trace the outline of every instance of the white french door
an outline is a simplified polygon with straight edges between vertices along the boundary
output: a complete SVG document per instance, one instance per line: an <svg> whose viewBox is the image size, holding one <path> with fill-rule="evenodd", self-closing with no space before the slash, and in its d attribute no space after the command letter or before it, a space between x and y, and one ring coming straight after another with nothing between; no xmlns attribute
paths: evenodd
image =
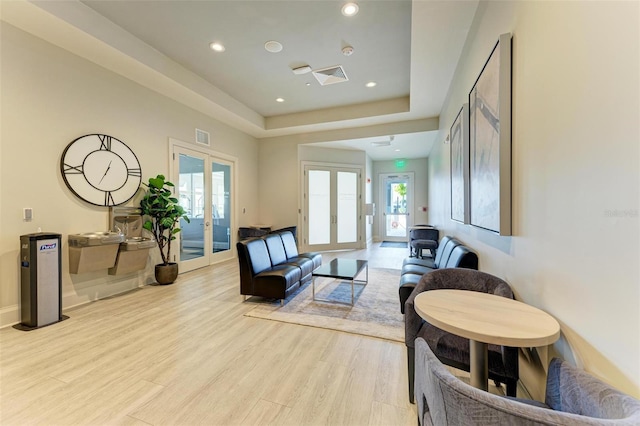
<svg viewBox="0 0 640 426"><path fill-rule="evenodd" d="M174 146L173 158L174 182L176 186L176 196L189 217L189 224L181 218L180 225L181 231L174 243L179 242L179 246L171 250L179 255L176 260L180 263L180 272L185 272L225 260L230 259L234 256L233 246L234 240L233 235L235 211L234 206L234 162L206 153L179 146Z"/></svg>
<svg viewBox="0 0 640 426"><path fill-rule="evenodd" d="M361 170L357 168L343 167L333 167L313 165L304 165L304 172L304 235L303 248L313 251L321 251L343 249L351 249L360 247Z"/></svg>
<svg viewBox="0 0 640 426"><path fill-rule="evenodd" d="M380 195L379 199L384 201L382 211L382 231L383 240L388 241L408 241L408 229L412 226L411 217L413 210L413 173L397 174L382 174L379 176L380 188Z"/></svg>

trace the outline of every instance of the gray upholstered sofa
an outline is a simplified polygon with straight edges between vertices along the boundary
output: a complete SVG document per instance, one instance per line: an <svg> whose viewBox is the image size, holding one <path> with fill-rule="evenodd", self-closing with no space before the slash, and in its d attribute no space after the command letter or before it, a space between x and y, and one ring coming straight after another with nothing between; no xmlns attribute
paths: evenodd
<svg viewBox="0 0 640 426"><path fill-rule="evenodd" d="M640 401L622 393L585 372L557 358L551 361L548 372L545 403L499 396L474 388L452 375L433 353L425 341L420 338L415 341L416 353L416 370L415 393L418 411L418 420L420 425L450 426L537 425L640 425Z"/></svg>

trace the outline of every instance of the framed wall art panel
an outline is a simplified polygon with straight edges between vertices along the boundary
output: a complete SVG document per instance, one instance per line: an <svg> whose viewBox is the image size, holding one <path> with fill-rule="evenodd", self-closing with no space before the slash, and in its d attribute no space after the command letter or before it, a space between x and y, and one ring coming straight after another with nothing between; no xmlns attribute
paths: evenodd
<svg viewBox="0 0 640 426"><path fill-rule="evenodd" d="M451 183L451 219L466 224L470 224L469 197L469 105L465 103L456 118L450 129L449 137L450 139Z"/></svg>
<svg viewBox="0 0 640 426"><path fill-rule="evenodd" d="M470 193L470 223L475 226L495 232L501 235L511 235L511 34L501 34L469 95L470 155L469 187Z"/></svg>

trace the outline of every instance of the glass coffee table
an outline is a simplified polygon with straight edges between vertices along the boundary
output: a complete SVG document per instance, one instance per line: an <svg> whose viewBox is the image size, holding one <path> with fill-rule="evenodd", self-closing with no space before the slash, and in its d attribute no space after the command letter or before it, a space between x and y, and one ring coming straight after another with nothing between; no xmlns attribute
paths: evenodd
<svg viewBox="0 0 640 426"><path fill-rule="evenodd" d="M368 282L368 263L366 260L344 259L333 259L332 261L321 266L312 273L312 282L313 300L337 303L342 303L349 304L346 302L342 302L338 300L317 299L315 295L315 283L316 277L327 277L331 278L351 281L351 306L354 306L354 284L362 284L366 285ZM364 268L366 271L365 280L356 280L355 278L361 273Z"/></svg>

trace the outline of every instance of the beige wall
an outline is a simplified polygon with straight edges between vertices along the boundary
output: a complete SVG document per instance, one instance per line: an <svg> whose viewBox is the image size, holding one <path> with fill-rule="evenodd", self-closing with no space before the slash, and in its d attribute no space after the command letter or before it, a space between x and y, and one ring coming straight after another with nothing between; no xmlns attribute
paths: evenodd
<svg viewBox="0 0 640 426"><path fill-rule="evenodd" d="M362 151L329 149L321 147L322 142L336 141L394 134L411 133L434 130L438 119L426 119L407 122L390 123L379 125L323 131L259 139L259 172L260 176L259 187L260 222L279 227L288 226L298 222L300 166L298 161L320 161L338 163L359 164L366 168L366 153Z"/></svg>
<svg viewBox="0 0 640 426"><path fill-rule="evenodd" d="M490 2L480 5L440 119L442 141L500 33L513 32L513 208L513 237L502 237L468 226L456 224L450 220L448 145L437 144L430 158L430 192L431 222L447 233L457 236L478 252L481 270L495 274L510 283L519 299L545 310L557 318L561 325L562 335L550 354L558 354L626 392L640 398L640 386L639 161L639 6L637 2ZM540 398L543 376L531 365L524 365L523 379L534 395Z"/></svg>
<svg viewBox="0 0 640 426"><path fill-rule="evenodd" d="M135 152L141 162L144 180L159 173L169 174L169 137L192 143L196 126L211 133L213 149L238 158L240 211L237 223L241 226L257 220L258 149L256 140L217 121L171 100L7 24L2 22L1 117L1 138L0 273L0 326L19 322L19 273L18 252L20 235L35 232L40 228L44 231L61 233L63 245L63 308L127 290L153 281L153 259L145 272L115 277L107 275L106 271L75 275L68 274L67 234L108 229L108 209L92 206L80 201L66 188L59 171L60 156L67 144L77 137L91 133L105 133L121 139ZM23 207L33 207L34 220L29 223L22 220ZM246 207L247 214L241 214L241 207Z"/></svg>

